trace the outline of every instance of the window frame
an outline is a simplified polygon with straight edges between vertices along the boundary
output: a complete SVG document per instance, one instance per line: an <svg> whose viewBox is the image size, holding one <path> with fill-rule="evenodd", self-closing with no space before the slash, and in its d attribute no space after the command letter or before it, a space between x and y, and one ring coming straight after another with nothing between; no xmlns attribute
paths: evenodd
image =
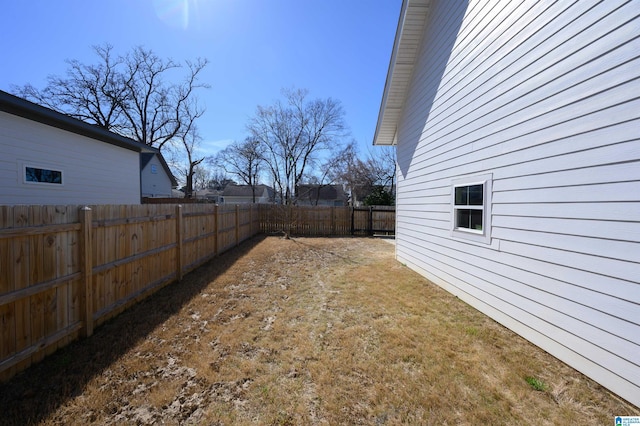
<svg viewBox="0 0 640 426"><path fill-rule="evenodd" d="M491 244L491 220L492 174L484 174L486 175L472 176L453 180L451 184L451 233L452 237L478 242L486 244ZM482 204L478 205L463 204L456 204L456 188L465 187L469 187L482 184L483 192ZM478 210L482 212L482 229L480 230L457 226L458 211L463 209L466 210Z"/></svg>
<svg viewBox="0 0 640 426"><path fill-rule="evenodd" d="M59 188L65 186L65 174L64 170L60 167L52 165L47 165L38 163L30 162L24 162L21 164L22 180L22 184L29 186L46 186L52 188ZM60 173L60 183L52 182L48 182L32 181L27 179L27 170L28 168L44 170Z"/></svg>

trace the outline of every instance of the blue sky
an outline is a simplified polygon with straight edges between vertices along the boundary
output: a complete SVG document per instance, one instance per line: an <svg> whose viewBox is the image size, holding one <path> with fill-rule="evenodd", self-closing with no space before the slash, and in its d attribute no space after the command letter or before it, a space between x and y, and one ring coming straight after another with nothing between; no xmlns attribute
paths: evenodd
<svg viewBox="0 0 640 426"><path fill-rule="evenodd" d="M88 64L96 61L90 46L107 43L113 45L115 53L125 53L138 44L151 49L160 56L178 61L203 57L211 61L200 79L212 87L197 94L207 111L198 124L203 140L203 153L210 154L222 148L232 140L242 140L247 135L245 125L258 105L269 105L279 98L281 88L307 88L311 98L333 98L341 101L352 136L358 143L363 154L371 147L402 0L55 0L3 1L0 17L3 35L0 39L0 52L3 64L0 68L0 89L10 91L12 85L32 84L39 88L44 87L48 74L63 75L66 69L65 59L77 59Z"/></svg>

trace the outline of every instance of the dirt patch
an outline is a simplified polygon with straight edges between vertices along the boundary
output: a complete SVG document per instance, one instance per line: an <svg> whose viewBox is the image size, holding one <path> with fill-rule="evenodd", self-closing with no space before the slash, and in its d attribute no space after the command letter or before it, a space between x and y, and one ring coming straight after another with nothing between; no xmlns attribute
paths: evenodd
<svg viewBox="0 0 640 426"><path fill-rule="evenodd" d="M637 409L393 260L393 246L384 241L369 239L284 239L271 237L256 239L216 259L99 328L93 337L65 348L0 387L0 424L396 424L608 424L615 415L637 415ZM542 385L536 390L531 384L532 378Z"/></svg>

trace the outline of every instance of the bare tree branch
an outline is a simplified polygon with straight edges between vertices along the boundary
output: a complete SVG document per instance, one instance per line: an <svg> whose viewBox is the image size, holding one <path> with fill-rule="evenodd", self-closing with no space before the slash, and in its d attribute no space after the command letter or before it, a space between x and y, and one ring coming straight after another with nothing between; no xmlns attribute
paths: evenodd
<svg viewBox="0 0 640 426"><path fill-rule="evenodd" d="M243 143L235 141L213 158L209 160L211 164L223 169L226 173L234 175L238 177L240 181L250 186L252 190L254 204L256 199L255 190L259 180L259 176L263 162L263 157L259 149L260 145L258 141L248 136Z"/></svg>
<svg viewBox="0 0 640 426"><path fill-rule="evenodd" d="M161 148L168 142L188 134L194 120L202 116L205 110L198 106L194 90L209 87L199 81L200 74L209 62L205 58L185 62L187 73L180 83L172 83L168 81L171 75L186 68L170 59L162 59L151 50L138 46L124 56L114 57L112 45L106 45L92 47L98 58L97 64L85 64L75 60L67 60L68 69L65 77L49 75L46 88L39 90L30 85L12 88L16 94L58 111L126 136L153 147Z"/></svg>
<svg viewBox="0 0 640 426"><path fill-rule="evenodd" d="M275 187L278 192L283 195L286 204L295 202L295 189L305 174L318 163L316 161L322 153L342 144L342 139L347 134L344 119L344 112L339 102L330 98L307 101L307 90L282 90L286 103L279 102L267 107L258 106L255 116L251 118L247 126L252 138L258 142Z"/></svg>

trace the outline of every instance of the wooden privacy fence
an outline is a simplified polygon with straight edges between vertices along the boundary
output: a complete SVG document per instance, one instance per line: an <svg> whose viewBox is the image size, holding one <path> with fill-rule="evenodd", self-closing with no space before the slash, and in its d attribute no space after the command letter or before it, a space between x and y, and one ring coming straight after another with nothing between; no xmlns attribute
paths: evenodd
<svg viewBox="0 0 640 426"><path fill-rule="evenodd" d="M297 236L347 236L354 235L395 234L395 207L391 206L355 207L296 206L274 205L265 204L260 206L260 226L262 231L266 233L277 233L281 232Z"/></svg>
<svg viewBox="0 0 640 426"><path fill-rule="evenodd" d="M219 254L260 232L259 211L256 205L220 206L203 204L177 205L105 205L88 207L68 206L0 206L0 378L6 379L80 336L91 336L94 327L117 314L132 304Z"/></svg>
<svg viewBox="0 0 640 426"><path fill-rule="evenodd" d="M0 379L6 379L80 336L90 336L95 327L170 282L181 279L183 275L219 254L260 232L273 233L284 231L296 236L339 236L393 233L395 229L395 208L362 208L307 206L190 204L186 205L144 204L140 205L60 206L0 206Z"/></svg>

